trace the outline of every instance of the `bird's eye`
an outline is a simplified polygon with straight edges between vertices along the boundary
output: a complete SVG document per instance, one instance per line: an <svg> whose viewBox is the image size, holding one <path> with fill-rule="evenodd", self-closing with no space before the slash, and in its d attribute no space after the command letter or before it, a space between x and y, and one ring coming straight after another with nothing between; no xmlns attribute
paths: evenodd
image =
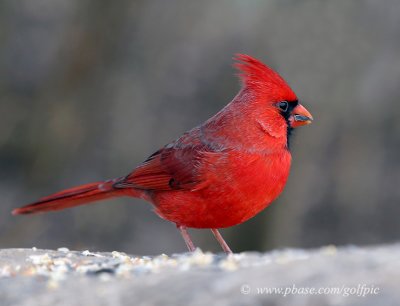
<svg viewBox="0 0 400 306"><path fill-rule="evenodd" d="M288 109L288 102L286 101L282 101L277 104L278 108L284 112L286 112Z"/></svg>

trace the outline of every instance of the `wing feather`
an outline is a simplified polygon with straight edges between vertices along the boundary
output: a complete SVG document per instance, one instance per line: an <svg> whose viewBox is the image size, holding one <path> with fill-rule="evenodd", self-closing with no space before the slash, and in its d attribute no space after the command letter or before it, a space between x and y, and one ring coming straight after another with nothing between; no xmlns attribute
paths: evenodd
<svg viewBox="0 0 400 306"><path fill-rule="evenodd" d="M190 145L180 146L167 146L153 154L145 161L130 173L130 174L113 185L117 188L135 188L147 190L155 190L159 191L168 190L177 190L181 189L190 190L198 190L207 185L207 175L204 175L203 165L208 167L216 163L222 153L219 149L218 153L209 146L203 144L199 144L194 146Z"/></svg>

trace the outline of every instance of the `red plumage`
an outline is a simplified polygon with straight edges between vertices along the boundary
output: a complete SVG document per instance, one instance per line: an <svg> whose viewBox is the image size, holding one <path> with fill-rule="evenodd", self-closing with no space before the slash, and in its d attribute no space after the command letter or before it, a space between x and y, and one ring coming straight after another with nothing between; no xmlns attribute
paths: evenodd
<svg viewBox="0 0 400 306"><path fill-rule="evenodd" d="M232 226L243 222L254 216L266 207L282 192L289 174L291 156L288 146L289 133L292 128L310 123L312 118L309 112L299 104L295 94L280 75L259 61L247 55L238 54L235 65L239 70L239 75L242 81L242 88L238 94L225 108L201 125L187 132L152 155L125 177L103 182L93 183L69 189L41 199L37 202L13 211L14 215L62 209L104 199L121 196L129 196L141 198L152 203L159 216L176 224L180 228L190 251L194 247L186 231L186 227L212 229L225 251L231 252L216 229Z"/></svg>

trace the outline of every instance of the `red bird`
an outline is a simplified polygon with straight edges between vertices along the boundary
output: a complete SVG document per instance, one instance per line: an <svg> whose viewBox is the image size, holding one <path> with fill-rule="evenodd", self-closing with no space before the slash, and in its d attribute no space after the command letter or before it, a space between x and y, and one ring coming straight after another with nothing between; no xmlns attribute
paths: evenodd
<svg viewBox="0 0 400 306"><path fill-rule="evenodd" d="M225 252L232 253L217 229L233 226L242 223L256 215L269 205L282 191L288 178L291 161L291 154L289 150L289 137L293 128L311 123L313 117L299 102L296 95L280 75L261 62L247 55L237 54L235 67L239 69L242 83L242 88L235 98L219 112L202 124L185 133L153 154L126 176L110 180L92 183L65 190L43 198L29 205L14 210L12 214L25 214L59 210L109 198L127 196L144 199L154 205L156 213L162 218L175 223L182 235L189 250L193 251L195 247L186 228L207 228L211 230Z"/></svg>

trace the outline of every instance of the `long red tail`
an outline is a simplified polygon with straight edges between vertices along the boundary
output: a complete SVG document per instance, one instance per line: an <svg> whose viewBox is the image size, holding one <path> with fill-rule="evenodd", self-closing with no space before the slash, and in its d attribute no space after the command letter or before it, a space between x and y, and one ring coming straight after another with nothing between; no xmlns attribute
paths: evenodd
<svg viewBox="0 0 400 306"><path fill-rule="evenodd" d="M65 190L40 199L38 201L23 207L12 210L12 215L23 214L28 214L49 211L54 211L98 201L109 198L127 195L127 190L114 188L113 186L116 180L110 180L110 181L90 183ZM135 196L131 190L128 195Z"/></svg>

